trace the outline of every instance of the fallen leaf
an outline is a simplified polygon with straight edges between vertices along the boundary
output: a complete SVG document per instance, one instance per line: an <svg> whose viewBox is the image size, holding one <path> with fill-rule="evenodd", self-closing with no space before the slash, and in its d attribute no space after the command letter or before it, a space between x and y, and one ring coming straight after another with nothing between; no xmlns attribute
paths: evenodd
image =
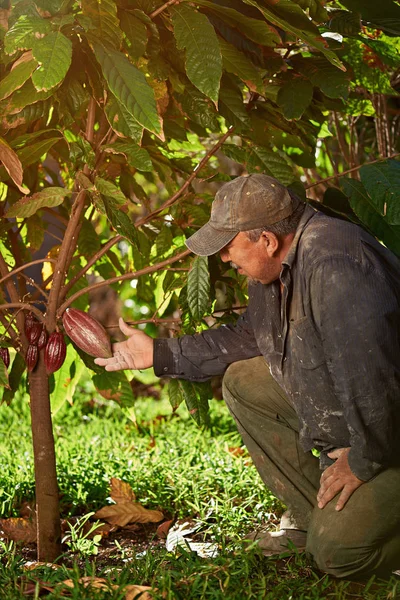
<svg viewBox="0 0 400 600"><path fill-rule="evenodd" d="M173 522L173 520L169 520L159 525L156 531L156 535L160 538L162 539L166 539L167 537L168 532Z"/></svg>
<svg viewBox="0 0 400 600"><path fill-rule="evenodd" d="M33 596L36 598L42 595L43 592L49 592L51 593L55 591L55 587L51 585L51 583L39 580L31 581L26 581L23 577L20 584L19 589L24 596Z"/></svg>
<svg viewBox="0 0 400 600"><path fill-rule="evenodd" d="M31 543L36 542L37 534L37 529L35 521L23 518L10 518L8 519L0 519L0 528L4 535L2 536L17 542Z"/></svg>
<svg viewBox="0 0 400 600"><path fill-rule="evenodd" d="M141 600L152 600L153 597L147 591L152 590L152 588L148 586L131 585L127 585L124 589L126 593L125 600L134 600L137 598Z"/></svg>
<svg viewBox="0 0 400 600"><path fill-rule="evenodd" d="M117 503L131 502L135 502L136 498L135 494L133 490L129 484L119 479L115 478L111 478L110 483L111 487L111 491L110 495L113 500Z"/></svg>
<svg viewBox="0 0 400 600"><path fill-rule="evenodd" d="M109 590L110 586L106 579L97 577L84 576L80 578L76 581L69 579L62 582L57 585L63 585L70 588L74 588L76 583L81 584L86 588L91 587L98 589L105 589Z"/></svg>
<svg viewBox="0 0 400 600"><path fill-rule="evenodd" d="M40 561L27 561L23 566L23 570L27 570L30 571L40 567L45 567L50 568L56 570L61 568L61 565L56 564L52 563L48 563Z"/></svg>
<svg viewBox="0 0 400 600"><path fill-rule="evenodd" d="M138 503L128 502L123 502L123 503L107 506L97 511L94 516L97 518L103 519L113 525L118 525L119 527L123 527L129 523L153 523L161 521L164 517L163 513L159 511L146 509Z"/></svg>
<svg viewBox="0 0 400 600"><path fill-rule="evenodd" d="M239 447L228 447L228 452L232 455L236 457L242 456L245 452L245 451L243 448Z"/></svg>

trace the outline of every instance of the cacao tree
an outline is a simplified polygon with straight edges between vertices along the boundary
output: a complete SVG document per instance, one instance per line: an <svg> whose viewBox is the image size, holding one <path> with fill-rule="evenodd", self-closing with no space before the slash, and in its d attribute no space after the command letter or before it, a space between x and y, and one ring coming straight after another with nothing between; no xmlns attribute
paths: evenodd
<svg viewBox="0 0 400 600"><path fill-rule="evenodd" d="M183 240L208 220L210 202L217 185L243 172L265 172L304 195L304 184L315 190L314 197L334 212L358 220L399 253L399 213L394 199L400 182L397 150L398 112L400 6L392 0L385 0L379 12L359 1L325 2L321 0L168 0L11 0L0 7L0 117L3 125L0 140L0 277L1 283L0 328L2 401L9 403L28 372L35 468L39 560L50 561L61 555L58 492L50 400L57 405L72 394L83 368L89 369L96 389L105 397L129 405L135 402L128 374L106 373L67 336L74 337L62 321L67 309L88 311L92 293L107 286L153 315L133 321L157 324L178 321L179 332L191 333L233 317L233 310L246 302L245 280L217 258L190 257ZM168 386L173 408L185 401L193 418L199 423L206 421L210 387L173 379ZM351 172L341 192L325 185L337 184L345 171ZM380 160L360 168L364 161Z"/></svg>

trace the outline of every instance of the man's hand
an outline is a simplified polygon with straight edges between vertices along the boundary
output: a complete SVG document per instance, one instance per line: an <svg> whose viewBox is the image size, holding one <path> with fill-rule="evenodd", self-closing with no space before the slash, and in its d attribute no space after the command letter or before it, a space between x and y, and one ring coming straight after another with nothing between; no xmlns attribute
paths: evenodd
<svg viewBox="0 0 400 600"><path fill-rule="evenodd" d="M341 493L335 508L338 511L342 510L352 493L365 482L357 478L350 469L348 462L348 455L351 448L340 448L327 454L332 459L336 459L334 464L325 469L320 478L320 488L317 496L318 506L321 509L341 491Z"/></svg>
<svg viewBox="0 0 400 600"><path fill-rule="evenodd" d="M153 366L153 348L154 344L153 339L142 331L129 327L120 317L119 322L120 330L127 336L127 340L113 344L113 356L110 358L96 358L94 362L98 365L104 366L106 371L114 371L128 369L134 369L136 370L145 369Z"/></svg>

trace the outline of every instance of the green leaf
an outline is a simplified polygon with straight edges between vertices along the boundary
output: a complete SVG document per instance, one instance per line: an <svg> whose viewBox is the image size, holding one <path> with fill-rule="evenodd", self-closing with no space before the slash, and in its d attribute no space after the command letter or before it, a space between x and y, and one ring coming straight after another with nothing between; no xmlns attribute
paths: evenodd
<svg viewBox="0 0 400 600"><path fill-rule="evenodd" d="M170 378L168 384L167 388L169 401L174 412L178 407L183 402L184 398L178 379Z"/></svg>
<svg viewBox="0 0 400 600"><path fill-rule="evenodd" d="M136 59L142 57L145 52L148 39L148 33L146 24L139 18L135 14L135 12L139 13L142 11L134 11L132 12L121 10L120 17L121 27L125 34L130 44L130 50L129 52L132 57ZM142 13L143 17L147 16L143 13Z"/></svg>
<svg viewBox="0 0 400 600"><path fill-rule="evenodd" d="M130 138L138 144L140 144L143 136L143 127L137 121L119 101L115 97L110 94L110 97L105 107L106 116L111 126L116 133L121 136Z"/></svg>
<svg viewBox="0 0 400 600"><path fill-rule="evenodd" d="M11 207L6 214L7 218L17 217L22 218L30 217L43 207L55 207L63 203L65 197L71 196L72 192L64 188L56 187L48 187L41 191L32 195L33 196L22 198Z"/></svg>
<svg viewBox="0 0 400 600"><path fill-rule="evenodd" d="M399 202L400 194L400 162L396 160L388 160L381 162L363 166L360 170L361 181L372 199L375 206L384 217L388 224L393 225L400 226L400 206Z"/></svg>
<svg viewBox="0 0 400 600"><path fill-rule="evenodd" d="M161 120L157 112L156 102L153 89L149 85L146 80L145 75L129 62L129 60L122 54L113 50L105 48L99 44L94 44L94 51L97 59L102 68L104 76L112 92L131 115L144 127L150 131L157 134L161 134Z"/></svg>
<svg viewBox="0 0 400 600"><path fill-rule="evenodd" d="M2 401L9 405L13 399L16 393L20 386L22 376L26 369L26 365L23 356L19 353L17 353L13 361L9 374L8 379L9 385L9 389L4 389Z"/></svg>
<svg viewBox="0 0 400 600"><path fill-rule="evenodd" d="M102 373L96 373L93 377L93 383L97 390L101 395L103 397L109 400L114 400L123 407L127 407L132 406L135 402L135 398L133 394L131 386L124 372L104 372L104 368Z"/></svg>
<svg viewBox="0 0 400 600"><path fill-rule="evenodd" d="M300 56L295 56L292 61L293 67L309 79L315 86L319 87L324 94L330 98L342 98L346 99L348 95L350 82L350 75L339 70L335 67L323 57L304 58Z"/></svg>
<svg viewBox="0 0 400 600"><path fill-rule="evenodd" d="M198 321L202 318L208 307L210 298L209 296L210 290L210 279L208 267L208 257L197 256L194 260L190 271L188 275L188 285L187 298L190 311L194 319Z"/></svg>
<svg viewBox="0 0 400 600"><path fill-rule="evenodd" d="M299 78L293 78L285 83L279 90L277 97L277 104L283 108L283 113L286 119L300 119L302 115L311 102L313 94L313 85L308 80Z"/></svg>
<svg viewBox="0 0 400 600"><path fill-rule="evenodd" d="M29 193L29 189L22 185L23 175L23 171L21 161L17 154L14 151L6 142L3 138L0 138L0 160L4 166L5 169L20 191L25 194Z"/></svg>
<svg viewBox="0 0 400 600"><path fill-rule="evenodd" d="M102 148L106 152L114 154L123 154L127 159L129 165L141 171L152 171L153 167L149 153L138 145L128 141L118 141L113 144L103 146Z"/></svg>
<svg viewBox="0 0 400 600"><path fill-rule="evenodd" d="M116 185L109 181L99 177L96 177L95 182L96 189L103 195L112 198L116 206L126 206L129 202L128 198L121 191Z"/></svg>
<svg viewBox="0 0 400 600"><path fill-rule="evenodd" d="M239 30L245 36L257 43L266 46L273 46L281 42L280 37L275 29L270 25L264 21L248 17L240 12L236 10L210 2L207 0L199 0L196 4L206 8L211 12L222 18L224 22Z"/></svg>
<svg viewBox="0 0 400 600"><path fill-rule="evenodd" d="M122 37L119 20L117 14L117 3L113 0L81 0L81 4L83 15L90 18L93 28L91 30L96 36L100 40L106 45L119 49Z"/></svg>
<svg viewBox="0 0 400 600"><path fill-rule="evenodd" d="M190 80L199 90L216 103L218 99L219 89L222 72L222 59L217 36L213 27L206 16L183 4L171 8L172 21L178 48L186 51L186 58L185 62L187 75Z"/></svg>
<svg viewBox="0 0 400 600"><path fill-rule="evenodd" d="M181 95L176 94L176 98L181 105L182 109L191 120L203 127L209 128L213 131L219 130L218 115L214 105L209 99L196 88L190 84L188 84L185 89L185 93Z"/></svg>
<svg viewBox="0 0 400 600"><path fill-rule="evenodd" d="M99 204L96 194L92 194L93 199L96 207L99 211L106 215L110 223L119 234L125 237L133 244L137 245L137 232L133 222L127 214L121 210L121 206L127 206L131 203L118 188L112 183L101 178L96 178L95 184L98 191L101 195L101 200Z"/></svg>
<svg viewBox="0 0 400 600"><path fill-rule="evenodd" d="M44 240L44 235L45 231L43 221L38 215L34 215L26 220L27 230L26 240L29 246L30 252L36 252L41 247Z"/></svg>
<svg viewBox="0 0 400 600"><path fill-rule="evenodd" d="M79 360L72 344L67 344L67 350L66 357L64 362L60 369L54 373L54 387L51 394L51 410L53 415L57 413L60 408L67 402L73 405L73 396L78 383L84 369L84 365L81 360Z"/></svg>
<svg viewBox="0 0 400 600"><path fill-rule="evenodd" d="M78 241L78 246L79 254L83 255L85 258L90 259L98 250L99 252L101 246L98 234L90 221L85 219L82 223L81 229Z"/></svg>
<svg viewBox="0 0 400 600"><path fill-rule="evenodd" d="M229 44L220 37L219 41L223 62L223 66L225 70L236 75L252 90L262 92L263 85L260 73L251 61L233 45Z"/></svg>
<svg viewBox="0 0 400 600"><path fill-rule="evenodd" d="M276 178L284 185L289 185L295 179L293 170L286 160L281 154L270 149L258 146L252 146L248 154L247 167L250 172L261 172Z"/></svg>
<svg viewBox="0 0 400 600"><path fill-rule="evenodd" d="M336 67L344 71L345 68L335 53L325 45L325 41L321 41L319 31L313 26L316 30L314 34L309 31L312 25L311 21L305 26L306 22L302 20L303 27L299 27L288 21L288 13L284 13L285 15L283 18L271 10L261 6L254 0L244 0L245 3L259 10L264 16L266 20L278 26L284 31L288 32L308 43L310 46L315 48L322 52L329 61ZM297 8L292 11L292 21L296 22L299 15L296 9L300 10L304 17L307 16L297 6L290 3ZM285 4L288 6L285 0L280 0L279 4L279 8L283 8ZM289 15L291 9L289 7Z"/></svg>
<svg viewBox="0 0 400 600"><path fill-rule="evenodd" d="M47 139L37 142L37 143L17 151L17 153L20 159L22 164L25 168L38 161L42 156L46 155L51 148L53 146L58 142L60 142L60 137L55 137Z"/></svg>
<svg viewBox="0 0 400 600"><path fill-rule="evenodd" d="M359 13L355 13L348 11L339 9L337 10L333 10L329 14L329 20L326 25L332 31L347 36L356 35L360 32L361 28L361 21Z"/></svg>
<svg viewBox="0 0 400 600"><path fill-rule="evenodd" d="M243 101L243 95L241 89L232 82L228 76L224 75L221 80L221 84L219 106L219 113L225 118L229 124L241 129L242 127L246 128L250 128L250 121L249 116Z"/></svg>
<svg viewBox="0 0 400 600"><path fill-rule="evenodd" d="M32 81L37 91L46 91L50 90L60 83L64 78L71 64L72 56L72 42L59 31L55 31L50 33L40 40L36 40L32 48L33 55L39 64L38 69L32 74Z"/></svg>
<svg viewBox="0 0 400 600"><path fill-rule="evenodd" d="M351 207L362 223L379 239L398 256L400 257L400 224L394 225L387 222L386 217L383 213L381 207L377 207L374 199L369 196L363 184L357 180L351 179L344 179L341 186L349 199Z"/></svg>
<svg viewBox="0 0 400 600"><path fill-rule="evenodd" d="M201 416L199 402L198 398L194 384L181 378L178 382L188 410L190 415L199 427L201 424Z"/></svg>
<svg viewBox="0 0 400 600"><path fill-rule="evenodd" d="M18 50L24 50L31 49L35 42L51 31L51 26L48 20L38 17L26 15L21 15L13 25L7 32L4 39L4 46L7 54L12 54Z"/></svg>
<svg viewBox="0 0 400 600"><path fill-rule="evenodd" d="M9 383L8 375L8 371L6 366L2 359L0 359L0 386L6 388L11 389Z"/></svg>
<svg viewBox="0 0 400 600"><path fill-rule="evenodd" d="M33 104L46 99L53 95L54 91L50 90L46 91L38 92L35 88L31 80L27 80L25 84L19 89L15 90L11 96L0 102L0 114L6 116L19 112L26 107Z"/></svg>
<svg viewBox="0 0 400 600"><path fill-rule="evenodd" d="M15 64L12 69L0 82L0 101L8 97L16 90L22 87L24 84L30 77L37 65L36 59L31 58Z"/></svg>
<svg viewBox="0 0 400 600"><path fill-rule="evenodd" d="M400 54L398 49L394 45L381 40L375 40L364 36L359 38L363 43L371 48L379 57L386 64L392 67L397 68L400 63Z"/></svg>

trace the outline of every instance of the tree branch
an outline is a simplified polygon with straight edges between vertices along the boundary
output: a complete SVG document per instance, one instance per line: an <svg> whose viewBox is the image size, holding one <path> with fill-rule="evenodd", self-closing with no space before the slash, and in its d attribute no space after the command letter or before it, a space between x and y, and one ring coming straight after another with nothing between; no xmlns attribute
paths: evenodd
<svg viewBox="0 0 400 600"><path fill-rule="evenodd" d="M5 311L6 311L13 308L25 309L35 314L40 322L44 322L44 316L42 312L33 305L26 303L17 302L17 303L11 302L13 303L1 304L0 306L0 310Z"/></svg>
<svg viewBox="0 0 400 600"><path fill-rule="evenodd" d="M400 152L391 155L385 158L386 159L379 158L375 160L369 162L344 171L335 175L328 177L317 182L309 185L305 187L306 190L319 185L328 181L339 178L346 175L351 172L358 171L361 167L383 161L384 160L391 159L400 156Z"/></svg>
<svg viewBox="0 0 400 600"><path fill-rule="evenodd" d="M58 262L54 259L46 258L42 258L44 259L38 259L25 264L11 271L6 275L0 279L0 284L20 271L24 270L27 268L36 264L39 264L45 262L55 263Z"/></svg>
<svg viewBox="0 0 400 600"><path fill-rule="evenodd" d="M153 19L157 16L167 8L172 5L177 4L183 0L168 0L167 2L160 7L158 8L149 15L150 18Z"/></svg>
<svg viewBox="0 0 400 600"><path fill-rule="evenodd" d="M91 285L77 292L67 299L59 308L57 312L57 317L60 318L62 314L69 305L80 296L93 290L110 284L133 279L140 277L142 275L153 273L187 256L192 251L186 250L177 255L159 263L134 272L108 279Z"/></svg>

